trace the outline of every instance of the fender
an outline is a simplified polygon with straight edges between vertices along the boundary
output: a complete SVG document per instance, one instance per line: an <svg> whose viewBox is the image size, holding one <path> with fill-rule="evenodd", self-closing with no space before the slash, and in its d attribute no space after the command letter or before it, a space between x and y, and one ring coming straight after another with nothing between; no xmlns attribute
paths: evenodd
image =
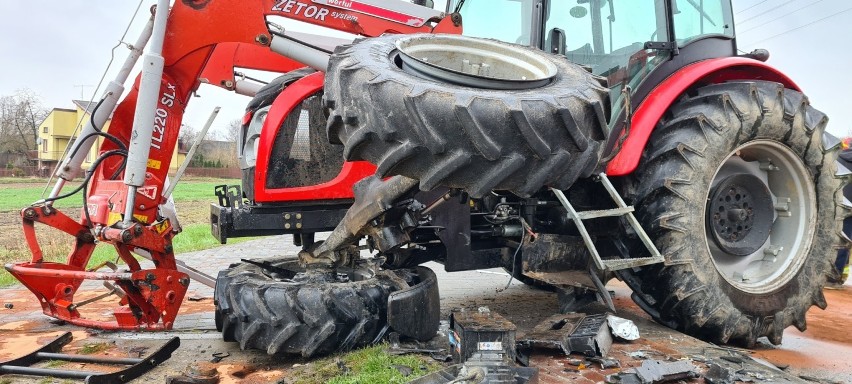
<svg viewBox="0 0 852 384"><path fill-rule="evenodd" d="M353 184L365 177L375 173L375 166L367 162L362 161L352 162L344 162L340 172L334 179L318 185L297 187L267 189L266 184L271 154L274 141L285 120L304 100L317 93L322 91L324 82L324 72L315 72L294 82L282 91L275 99L264 122L259 139L256 168L254 177L255 195L255 201L262 202L301 201L343 199L353 199Z"/></svg>
<svg viewBox="0 0 852 384"><path fill-rule="evenodd" d="M606 172L608 176L623 176L632 173L637 167L643 151L654 128L663 115L675 101L679 97L688 89L696 85L712 84L735 80L758 80L778 82L788 88L800 91L799 87L788 77L777 69L757 60L741 57L727 57L701 61L684 67L661 82L636 109L631 121L630 131L617 155L607 165Z"/></svg>

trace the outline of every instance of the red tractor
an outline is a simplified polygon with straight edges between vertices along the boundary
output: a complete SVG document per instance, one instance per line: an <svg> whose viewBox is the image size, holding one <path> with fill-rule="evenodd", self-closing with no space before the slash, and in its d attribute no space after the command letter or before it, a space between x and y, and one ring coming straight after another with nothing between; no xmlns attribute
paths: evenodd
<svg viewBox="0 0 852 384"><path fill-rule="evenodd" d="M232 237L290 233L303 250L298 254L244 260L219 273L216 283L216 323L226 340L240 341L240 347L307 356L345 350L375 342L389 330L421 340L435 336L440 312L435 274L419 264L437 260L449 271L502 267L523 282L557 289L564 310L598 296L611 305L604 283L615 276L632 288L634 300L658 322L710 341L750 345L764 335L777 345L786 326L805 328L805 312L813 305L826 307L821 291L836 247L841 246L840 224L845 216L835 157L839 141L824 132L827 117L813 108L792 79L766 64L765 50L738 56L730 1L667 0L632 2L609 0L450 0L445 12L392 0L288 0L280 1L184 0L176 2L167 19L158 11L153 22L152 53L162 47L162 57L148 53L140 83L117 108L109 133L98 130L98 116L111 112L120 92L108 93L87 134L110 137L82 188L89 202L82 222L73 222L50 205L62 189L22 213L35 260L6 267L40 298L46 313L79 324L110 328L169 328L189 281L171 255L172 220L162 192L183 109L200 80L239 90L231 71L234 65L280 71L283 75L258 91L247 109L240 141L242 185L218 188L219 203L211 211L213 233L222 243ZM113 324L84 321L74 307L73 295L82 279L112 280L127 294ZM279 15L370 37L332 50L263 21L262 15ZM34 242L33 222L57 226L78 238L68 264L42 262ZM114 245L130 270L111 273L86 272L85 266L96 240ZM129 252L152 256L157 268L142 270ZM73 179L72 166L57 170L64 181ZM314 234L329 231L324 241Z"/></svg>

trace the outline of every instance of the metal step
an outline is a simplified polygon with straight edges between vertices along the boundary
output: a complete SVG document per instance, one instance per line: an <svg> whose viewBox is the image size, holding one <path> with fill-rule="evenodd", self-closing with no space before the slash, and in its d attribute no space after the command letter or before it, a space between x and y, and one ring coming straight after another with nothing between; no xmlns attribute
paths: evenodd
<svg viewBox="0 0 852 384"><path fill-rule="evenodd" d="M550 188L568 212L568 218L574 222L598 270L608 270L613 271L658 263L663 261L664 259L633 214L634 208L626 204L604 173L600 173L597 177L618 207L612 209L577 212L561 190ZM584 224L583 220L605 217L622 217L626 218L628 223L651 254L651 257L610 259L602 259L595 245Z"/></svg>

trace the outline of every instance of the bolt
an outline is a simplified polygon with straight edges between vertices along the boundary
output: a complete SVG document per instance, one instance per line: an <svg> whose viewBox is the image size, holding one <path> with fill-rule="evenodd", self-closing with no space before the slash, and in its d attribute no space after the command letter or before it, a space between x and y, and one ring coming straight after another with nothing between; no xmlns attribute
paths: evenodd
<svg viewBox="0 0 852 384"><path fill-rule="evenodd" d="M135 235L138 236L142 234L143 232L143 228L140 226L136 226L134 229Z"/></svg>
<svg viewBox="0 0 852 384"><path fill-rule="evenodd" d="M264 34L261 34L256 37L256 42L257 42L262 45L268 45L270 42L270 38L269 36Z"/></svg>
<svg viewBox="0 0 852 384"><path fill-rule="evenodd" d="M284 216L285 220L290 220L291 218L291 214L287 213L289 214L285 214Z"/></svg>
<svg viewBox="0 0 852 384"><path fill-rule="evenodd" d="M286 223L284 227L286 228L284 229L289 229L291 228L291 224L290 223Z"/></svg>
<svg viewBox="0 0 852 384"><path fill-rule="evenodd" d="M299 213L296 214L296 219L299 220L303 219L302 218L302 215Z"/></svg>
<svg viewBox="0 0 852 384"><path fill-rule="evenodd" d="M123 230L121 233L121 241L126 243L130 242L133 238L133 236L131 232L127 230Z"/></svg>
<svg viewBox="0 0 852 384"><path fill-rule="evenodd" d="M167 300L170 302L174 302L175 297L176 295L174 291L168 291L166 295Z"/></svg>
<svg viewBox="0 0 852 384"><path fill-rule="evenodd" d="M234 87L234 82L231 80L225 80L221 82L223 86L228 89L233 89Z"/></svg>
<svg viewBox="0 0 852 384"><path fill-rule="evenodd" d="M189 285L189 280L187 277L183 277L178 280L180 284L184 286L185 287Z"/></svg>
<svg viewBox="0 0 852 384"><path fill-rule="evenodd" d="M156 277L152 272L151 274L150 272L146 274L146 280L150 282L156 279Z"/></svg>
<svg viewBox="0 0 852 384"><path fill-rule="evenodd" d="M166 279L167 283L172 283L173 281L173 276L169 275Z"/></svg>
<svg viewBox="0 0 852 384"><path fill-rule="evenodd" d="M37 215L36 211L32 208L28 208L24 210L24 217L28 219L33 219L38 216Z"/></svg>
<svg viewBox="0 0 852 384"><path fill-rule="evenodd" d="M297 229L301 229L302 228L302 224L300 223L296 223L296 227Z"/></svg>
<svg viewBox="0 0 852 384"><path fill-rule="evenodd" d="M89 232L83 232L80 236L80 240L85 243L89 243L94 242L94 236Z"/></svg>

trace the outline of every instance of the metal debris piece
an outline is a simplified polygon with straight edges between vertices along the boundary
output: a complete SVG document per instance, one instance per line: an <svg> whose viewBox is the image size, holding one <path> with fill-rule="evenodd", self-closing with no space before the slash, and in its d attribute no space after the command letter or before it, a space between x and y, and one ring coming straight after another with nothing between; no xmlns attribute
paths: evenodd
<svg viewBox="0 0 852 384"><path fill-rule="evenodd" d="M699 377L695 367L689 360L683 360L672 362L668 362L656 360L645 360L640 367L634 368L615 375L618 379L617 383L628 384L638 383L642 384L661 383Z"/></svg>
<svg viewBox="0 0 852 384"><path fill-rule="evenodd" d="M589 360L596 363L600 364L602 369L620 368L621 366L619 361L614 359L601 358L597 357L590 357Z"/></svg>
<svg viewBox="0 0 852 384"><path fill-rule="evenodd" d="M4 306L7 309L13 309L14 305L11 303L5 303Z"/></svg>
<svg viewBox="0 0 852 384"><path fill-rule="evenodd" d="M212 354L212 359L209 361L212 363L218 363L225 358L230 356L230 353L226 352L217 352Z"/></svg>
<svg viewBox="0 0 852 384"><path fill-rule="evenodd" d="M733 384L734 376L729 370L715 363L710 363L712 364L708 364L709 369L707 371L704 375L705 381L710 384Z"/></svg>
<svg viewBox="0 0 852 384"><path fill-rule="evenodd" d="M496 384L501 383L534 384L538 384L538 369L529 367L521 367L509 365L505 363L474 361L469 361L463 365L459 364L453 365L444 369L422 377L409 381L408 384L444 384L448 383L467 384L487 384L491 383Z"/></svg>
<svg viewBox="0 0 852 384"><path fill-rule="evenodd" d="M607 321L613 336L624 340L631 341L639 339L639 330L633 321L612 315L607 315Z"/></svg>
<svg viewBox="0 0 852 384"><path fill-rule="evenodd" d="M527 347L560 349L567 355L573 352L580 353L590 357L595 356L606 356L612 344L612 337L606 323L606 314L588 315L580 313L570 313L551 316L540 323L518 343Z"/></svg>

